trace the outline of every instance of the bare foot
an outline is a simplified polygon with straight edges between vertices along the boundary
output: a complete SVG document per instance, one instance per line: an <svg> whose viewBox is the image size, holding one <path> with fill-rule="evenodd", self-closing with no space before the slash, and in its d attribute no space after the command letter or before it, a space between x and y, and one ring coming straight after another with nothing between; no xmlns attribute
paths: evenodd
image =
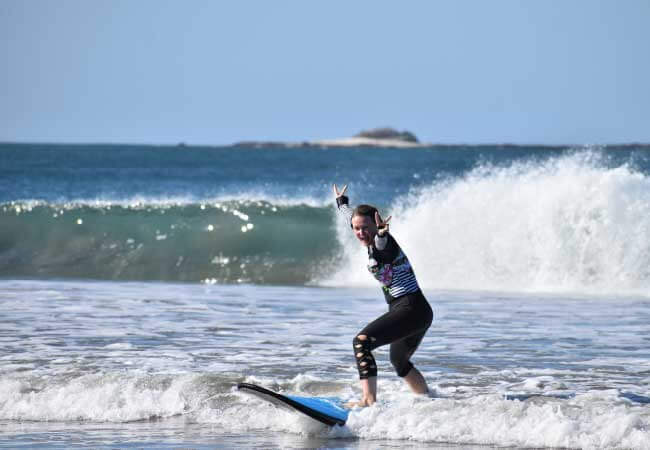
<svg viewBox="0 0 650 450"><path fill-rule="evenodd" d="M371 406L372 403L374 403L374 402L370 403L367 399L363 399L359 401L353 401L345 403L344 406L349 409L357 407L362 407L360 408Z"/></svg>

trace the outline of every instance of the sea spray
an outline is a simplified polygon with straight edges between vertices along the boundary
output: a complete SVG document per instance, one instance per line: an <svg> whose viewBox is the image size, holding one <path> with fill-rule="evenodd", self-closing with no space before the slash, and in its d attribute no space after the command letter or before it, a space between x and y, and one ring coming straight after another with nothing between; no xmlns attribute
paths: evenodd
<svg viewBox="0 0 650 450"><path fill-rule="evenodd" d="M643 293L650 287L650 178L626 164L610 168L593 152L581 152L540 162L518 162L506 167L481 166L461 177L442 180L397 199L384 215L393 214L391 230L410 258L421 285L425 288L499 290L569 291ZM339 241L344 250L342 269L328 283L371 283L365 271L364 256L345 223L339 223Z"/></svg>

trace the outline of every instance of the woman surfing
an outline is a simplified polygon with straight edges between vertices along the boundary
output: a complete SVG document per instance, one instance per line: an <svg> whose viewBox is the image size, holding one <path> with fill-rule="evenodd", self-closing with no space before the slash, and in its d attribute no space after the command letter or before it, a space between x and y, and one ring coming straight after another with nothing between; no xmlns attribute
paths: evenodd
<svg viewBox="0 0 650 450"><path fill-rule="evenodd" d="M432 322L433 316L432 309L419 288L415 275L408 259L389 231L390 215L386 220L382 220L377 209L370 205L362 204L353 209L348 204L348 198L345 194L348 185L339 190L334 183L333 188L339 213L345 214L356 237L368 252L368 269L381 285L389 310L362 329L353 339L353 348L359 374L363 395L361 400L350 405L363 407L375 404L377 397L377 366L371 351L384 345L390 344L390 360L398 376L403 378L413 393L422 394L428 393L428 388L422 375L413 365L410 360Z"/></svg>

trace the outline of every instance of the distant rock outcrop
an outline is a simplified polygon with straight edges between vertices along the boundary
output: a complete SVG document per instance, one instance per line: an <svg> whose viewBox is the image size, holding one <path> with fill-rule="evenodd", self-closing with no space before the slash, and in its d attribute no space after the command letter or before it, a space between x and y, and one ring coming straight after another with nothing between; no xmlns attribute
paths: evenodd
<svg viewBox="0 0 650 450"><path fill-rule="evenodd" d="M288 142L266 141L243 141L232 144L237 147L268 148L316 147L387 147L402 148L425 147L431 145L421 143L413 133L408 131L398 131L389 127L381 127L362 131L352 137L310 141Z"/></svg>
<svg viewBox="0 0 650 450"><path fill-rule="evenodd" d="M401 132L389 127L381 127L368 130L364 130L358 133L355 137L367 138L374 139L381 139L396 140L413 143L419 143L418 139L412 132L406 131Z"/></svg>

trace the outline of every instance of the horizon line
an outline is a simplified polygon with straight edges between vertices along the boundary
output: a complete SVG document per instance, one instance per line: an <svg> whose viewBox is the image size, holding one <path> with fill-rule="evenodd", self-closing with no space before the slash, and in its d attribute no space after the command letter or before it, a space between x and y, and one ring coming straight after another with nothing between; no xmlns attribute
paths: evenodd
<svg viewBox="0 0 650 450"><path fill-rule="evenodd" d="M371 144L346 146L333 144L325 145L318 141L310 141L306 140L298 141L250 140L243 140L227 144L189 143L185 141L180 141L173 143L135 142L103 141L65 141L33 140L0 140L0 145L24 145L85 146L131 146L154 147L176 147L180 148L195 147L208 147L212 148L233 147L244 147L250 145L260 149L266 146L278 148L278 147L297 148L303 147L320 148L345 148L364 147L397 148L389 145L380 147ZM634 146L649 147L650 142L630 141L603 143L595 142L551 144L547 143L489 142L419 142L410 147L400 148L400 150L411 149L419 149L435 147L536 147L555 148L592 147L630 147ZM377 139L378 143L383 140Z"/></svg>

